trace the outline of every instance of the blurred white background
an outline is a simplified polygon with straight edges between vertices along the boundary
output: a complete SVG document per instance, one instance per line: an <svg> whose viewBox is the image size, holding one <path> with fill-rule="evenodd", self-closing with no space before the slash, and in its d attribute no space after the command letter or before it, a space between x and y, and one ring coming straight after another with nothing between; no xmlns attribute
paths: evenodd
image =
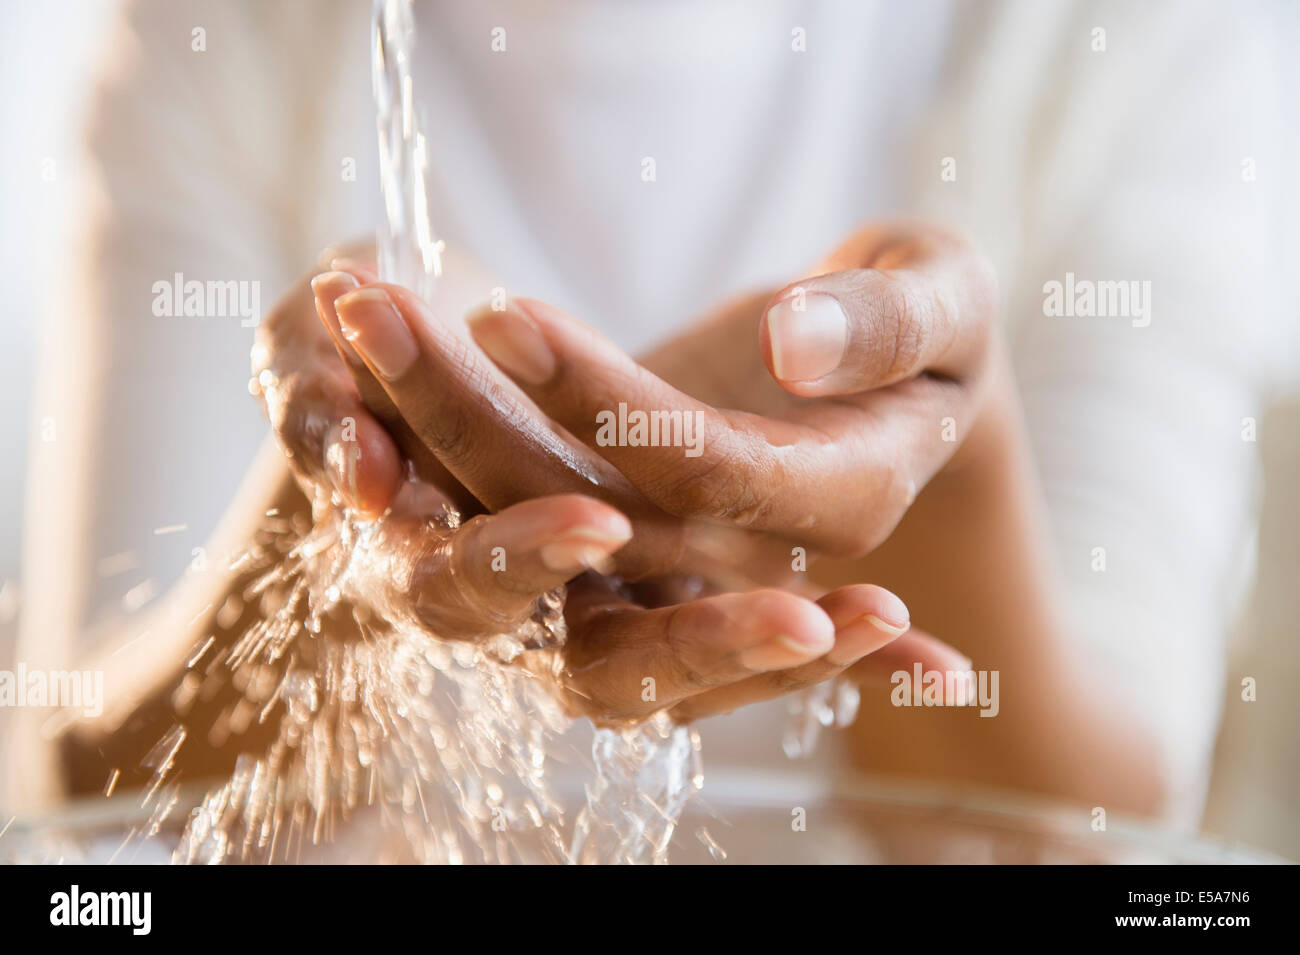
<svg viewBox="0 0 1300 955"><path fill-rule="evenodd" d="M7 462L0 470L0 576L7 588L0 610L0 666L7 666L11 656L19 604L27 443L41 414L32 404L38 361L38 331L45 293L56 282L64 243L59 240L68 220L67 191L57 186L76 158L83 111L106 24L114 7L112 0L61 0L57 3L6 0L3 4L6 53L0 60L0 85L7 93L0 101L0 181L3 185L0 222L0 285L8 302L0 329L0 403L7 411L0 419L0 442Z"/></svg>

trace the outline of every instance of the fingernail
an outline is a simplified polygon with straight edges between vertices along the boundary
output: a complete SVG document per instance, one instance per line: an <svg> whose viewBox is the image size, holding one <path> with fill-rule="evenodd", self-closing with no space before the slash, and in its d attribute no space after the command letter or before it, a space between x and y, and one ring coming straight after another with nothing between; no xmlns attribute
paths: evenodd
<svg viewBox="0 0 1300 955"><path fill-rule="evenodd" d="M833 639L828 643L819 639L811 643L804 643L788 635L780 634L762 643L742 650L739 656L741 664L747 669L757 672L763 672L787 668L809 662L827 653L834 645Z"/></svg>
<svg viewBox="0 0 1300 955"><path fill-rule="evenodd" d="M489 357L513 377L527 384L542 384L554 375L556 368L556 359L549 345L533 321L512 307L501 311L484 308L467 319L473 338Z"/></svg>
<svg viewBox="0 0 1300 955"><path fill-rule="evenodd" d="M611 554L628 541L628 536L612 535L601 529L580 527L567 530L562 539L546 544L540 548L539 555L544 565L550 570L557 573L574 574L590 569L604 573L611 569Z"/></svg>
<svg viewBox="0 0 1300 955"><path fill-rule="evenodd" d="M889 591L877 590L880 603L877 612L864 615L866 620L873 626L882 632L896 636L906 632L910 627L910 611L901 598Z"/></svg>
<svg viewBox="0 0 1300 955"><path fill-rule="evenodd" d="M335 306L343 333L348 342L386 379L393 380L401 377L414 363L418 354L418 346L408 326L399 313L387 292L381 288L365 287L348 293L337 300Z"/></svg>
<svg viewBox="0 0 1300 955"><path fill-rule="evenodd" d="M910 627L910 623L900 625L889 622L873 614L867 614L865 618L872 626L881 631L896 636L903 635Z"/></svg>
<svg viewBox="0 0 1300 955"><path fill-rule="evenodd" d="M336 491L341 495L348 506L355 508L359 506L356 473L359 455L359 447L355 441L347 441L343 439L343 433L341 424L335 424L328 434L325 445L325 468Z"/></svg>
<svg viewBox="0 0 1300 955"><path fill-rule="evenodd" d="M337 270L320 274L314 277L311 282L318 314L339 349L352 360L361 361L345 338L340 325L335 303L338 298L358 288L359 284L353 276L344 271Z"/></svg>
<svg viewBox="0 0 1300 955"><path fill-rule="evenodd" d="M817 379L835 370L842 360L847 341L848 325L846 316L835 298L824 294L814 293L784 299L770 308L766 315L774 375L783 381L805 381Z"/></svg>

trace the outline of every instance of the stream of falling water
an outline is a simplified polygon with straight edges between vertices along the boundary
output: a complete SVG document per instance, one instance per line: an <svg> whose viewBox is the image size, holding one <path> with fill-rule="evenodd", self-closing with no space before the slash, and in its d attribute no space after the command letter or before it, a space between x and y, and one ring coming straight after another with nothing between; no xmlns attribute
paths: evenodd
<svg viewBox="0 0 1300 955"><path fill-rule="evenodd" d="M500 862L665 862L678 817L701 783L698 736L661 716L629 731L595 730L585 785L576 812L569 812L552 779L574 748L561 740L571 722L539 681L513 662L523 652L565 639L562 592L549 594L525 627L478 644L444 640L368 598L366 576L383 563L376 540L380 527L337 510L318 508L310 527L274 518L243 562L263 573L246 598L260 602L263 618L215 661L261 718L279 718L279 734L264 756L243 756L229 782L208 795L191 816L173 861L197 863L293 861L332 845L348 861L403 859L427 863ZM441 270L442 244L432 228L427 203L428 149L412 79L415 27L410 0L376 0L372 51L386 225L379 238L380 274L430 297ZM154 831L176 807L179 793L166 774L184 735L179 727L155 748ZM459 515L445 511L427 523L428 534L451 536ZM350 613L357 637L341 639L322 620Z"/></svg>

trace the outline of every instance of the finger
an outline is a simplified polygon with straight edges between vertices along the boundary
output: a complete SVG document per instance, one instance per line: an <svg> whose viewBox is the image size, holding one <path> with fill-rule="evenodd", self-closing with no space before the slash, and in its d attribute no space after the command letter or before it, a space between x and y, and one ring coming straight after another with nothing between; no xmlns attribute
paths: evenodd
<svg viewBox="0 0 1300 955"><path fill-rule="evenodd" d="M310 316L312 296L305 282L289 301L261 324L252 357L257 389L264 401L269 421L293 468L317 488L328 489L341 503L372 516L383 511L400 478L399 458L383 429L363 407L345 369L331 349L330 342Z"/></svg>
<svg viewBox="0 0 1300 955"><path fill-rule="evenodd" d="M694 695L669 710L674 719L684 722L732 711L742 706L771 699L814 686L839 675L865 657L900 639L910 627L910 618L905 604L891 592L873 585L853 585L837 589L817 601L835 625L835 643L824 656L802 666L751 677L731 685Z"/></svg>
<svg viewBox="0 0 1300 955"><path fill-rule="evenodd" d="M367 371L364 363L343 336L335 307L336 300L359 287L361 283L356 277L346 271L332 270L314 276L311 283L317 315L328 333L338 354L350 371L358 370Z"/></svg>
<svg viewBox="0 0 1300 955"><path fill-rule="evenodd" d="M836 270L792 284L773 298L760 324L760 345L772 376L791 393L806 397L849 394L880 388L923 374L962 381L977 368L988 341L996 294L991 270L963 241L927 233L923 238L905 236L865 253L873 267Z"/></svg>
<svg viewBox="0 0 1300 955"><path fill-rule="evenodd" d="M416 522L399 520L383 528L375 549L386 553L385 566L398 568L392 579L390 611L398 615L412 614L420 625L451 639L466 639L512 632L533 613L538 597L589 569L601 566L631 538L631 526L625 517L609 505L581 495L562 495L526 501L495 514L477 516L450 535L431 535Z"/></svg>
<svg viewBox="0 0 1300 955"><path fill-rule="evenodd" d="M397 286L371 285L353 292L336 301L336 308L345 336L381 383L392 402L431 450L446 460L450 468L473 489L486 491L485 502L497 508L548 489L565 480L574 454L551 429L484 366L476 366L471 350L452 330L433 318L418 297ZM519 473L507 475L502 470L513 461ZM528 492L512 491L517 481L530 486ZM586 475L596 484L597 474Z"/></svg>
<svg viewBox="0 0 1300 955"><path fill-rule="evenodd" d="M370 415L345 385L303 372L282 380L277 388L267 390L267 407L273 429L295 468L317 486L331 489L341 504L372 518L386 511L401 481L401 467L397 452L383 427Z"/></svg>
<svg viewBox="0 0 1300 955"><path fill-rule="evenodd" d="M378 516L388 508L401 482L402 468L391 440L385 429L354 399L333 410L338 419L330 425L325 439L323 456L330 481L346 503L361 514L370 517Z"/></svg>
<svg viewBox="0 0 1300 955"><path fill-rule="evenodd" d="M658 507L677 516L709 518L749 526L790 526L791 513L783 508L779 514L769 513L790 471L798 468L802 450L791 443L810 436L803 428L739 412L719 411L694 399L653 375L598 333L547 304L519 298L502 310L481 310L468 318L476 342L547 414L611 463ZM806 505L798 505L797 523L804 523Z"/></svg>
<svg viewBox="0 0 1300 955"><path fill-rule="evenodd" d="M647 611L630 604L619 594L596 587L571 587L566 613L570 637L565 649L564 685L579 709L596 719L614 721L638 718L671 706L688 697L764 673L800 666L825 654L834 646L835 628L827 614L815 604L779 590L763 590L705 598L676 606Z"/></svg>
<svg viewBox="0 0 1300 955"><path fill-rule="evenodd" d="M357 275L348 271L336 270L316 276L312 281L317 311L322 323L328 331L338 353L346 365L362 402L382 424L418 477L443 492L451 503L463 514L470 515L480 512L482 507L416 436L371 371L343 334L336 307L337 299L360 287ZM372 274L365 266L350 259L334 259L332 264L351 264L362 277Z"/></svg>
<svg viewBox="0 0 1300 955"><path fill-rule="evenodd" d="M952 454L955 445L944 440L941 423L948 416L965 421L960 410L971 401L959 386L936 379L913 379L880 391L829 401L809 401L790 411L786 420L712 409L663 382L593 330L549 305L521 298L502 311L481 311L469 318L476 340L546 413L609 461L655 506L673 515L777 534L793 542L836 555L858 556L871 550L887 537L914 497Z"/></svg>
<svg viewBox="0 0 1300 955"><path fill-rule="evenodd" d="M645 502L615 468L554 427L544 415L449 325L434 318L419 297L398 286L373 284L338 298L335 307L344 333L420 441L488 508L497 510L529 498L576 490L608 501L628 515L638 527L635 541L617 561L620 574L641 576L674 564L681 552L680 528Z"/></svg>
<svg viewBox="0 0 1300 955"><path fill-rule="evenodd" d="M712 409L663 382L593 330L549 305L523 298L501 311L481 311L469 318L474 337L545 412L611 462L658 508L674 515L778 534L796 543L839 555L861 555L884 539L905 510L914 489L924 485L951 446L943 443L927 418L947 396L932 394L929 388L900 385L888 408L872 410L850 399L829 403L811 402L783 420Z"/></svg>
<svg viewBox="0 0 1300 955"><path fill-rule="evenodd" d="M894 686L897 674L904 673L912 676L918 666L923 674L934 672L959 676L959 680L944 680L945 705L952 705L960 701L959 693L966 692L965 700L971 700L972 661L958 650L926 633L912 630L899 639L864 659L853 668L852 675L862 685L880 689Z"/></svg>

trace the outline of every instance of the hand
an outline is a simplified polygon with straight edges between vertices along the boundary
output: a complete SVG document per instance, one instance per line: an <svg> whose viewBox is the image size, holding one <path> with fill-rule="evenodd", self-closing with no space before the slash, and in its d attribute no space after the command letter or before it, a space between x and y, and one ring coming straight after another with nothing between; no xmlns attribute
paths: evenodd
<svg viewBox="0 0 1300 955"><path fill-rule="evenodd" d="M962 240L926 226L874 228L852 237L811 277L789 285L771 299L757 324L752 305L733 307L662 350L685 389L671 386L588 328L547 305L523 300L502 312L481 311L470 322L475 340L544 413L621 472L653 505L679 518L770 534L838 556L862 557L887 538L921 489L948 463L979 412L993 344L994 284L988 265ZM703 424L704 438L699 456L685 456L680 447L647 447L603 440L597 417L622 406L647 411L659 409L694 413ZM740 404L723 411L709 401L711 391Z"/></svg>
<svg viewBox="0 0 1300 955"><path fill-rule="evenodd" d="M404 619L447 638L479 639L514 630L529 618L539 596L572 577L565 613L570 639L560 648L526 654L522 663L547 678L569 708L601 722L635 720L666 708L678 719L691 719L819 683L897 639L908 626L907 609L889 592L865 584L843 588L815 602L784 592L767 590L684 599L680 580L654 580L632 589L583 570L606 563L632 534L628 520L607 503L577 494L549 494L509 506L496 514L475 516L454 532L438 529L427 522L427 507L469 496L407 425L341 333L333 301L359 285L354 275L336 271L313 282L320 323L304 321L300 292L287 300L265 321L255 365L275 428L309 490L327 481L335 497L314 492L317 507L349 506L368 514L398 505L379 520L369 542L376 571L364 584L369 599L386 617ZM908 634L899 643L904 657L949 663L961 657L921 634ZM412 459L420 480L402 482L402 459ZM368 265L337 262L370 280ZM636 598L654 591L654 606L645 606ZM507 556L504 570L493 560L496 552ZM345 439L350 417L356 446Z"/></svg>
<svg viewBox="0 0 1300 955"><path fill-rule="evenodd" d="M304 492L313 499L324 489L340 504L372 518L384 513L393 502L409 466L428 485L438 490L446 501L473 515L482 507L410 433L377 386L363 396L346 362L361 363L338 336L332 336L321 323L326 313L318 313L318 292L304 280L270 310L259 324L251 357L253 379L250 387L261 400L277 438ZM341 287L332 287L330 300L357 286L356 279L340 274ZM321 267L336 259L342 248L323 252ZM385 426L379 423L371 409L390 412ZM363 246L351 250L364 255ZM327 313L334 322L332 306Z"/></svg>
<svg viewBox="0 0 1300 955"><path fill-rule="evenodd" d="M856 557L883 542L922 487L948 462L978 412L992 342L993 284L984 261L961 239L915 225L863 231L840 248L817 276L789 286L760 311L754 299L726 309L648 359L686 389L675 388L583 325L544 304L520 299L502 311L483 310L470 319L474 338L512 380L502 380L450 322L438 321L416 297L394 286L373 286L338 304L349 315L358 352L374 351L367 366L419 438L478 496L493 507L562 488L584 488L618 507L634 521L634 542L619 555L618 572L634 577L680 570L752 568L756 580L788 578L791 544ZM680 447L609 443L599 426L619 409L684 413L703 423L698 457ZM737 410L718 410L708 400L734 402Z"/></svg>
<svg viewBox="0 0 1300 955"><path fill-rule="evenodd" d="M906 606L888 590L867 584L842 587L813 602L782 590L766 589L715 596L649 610L628 599L611 578L590 574L570 584L565 610L570 639L561 650L522 655L521 661L533 671L555 680L554 686L572 711L604 724L639 720L663 709L679 723L718 714L814 686L855 666L854 679L887 685L892 672L920 663L923 668L966 673L971 661L944 643L908 627Z"/></svg>

